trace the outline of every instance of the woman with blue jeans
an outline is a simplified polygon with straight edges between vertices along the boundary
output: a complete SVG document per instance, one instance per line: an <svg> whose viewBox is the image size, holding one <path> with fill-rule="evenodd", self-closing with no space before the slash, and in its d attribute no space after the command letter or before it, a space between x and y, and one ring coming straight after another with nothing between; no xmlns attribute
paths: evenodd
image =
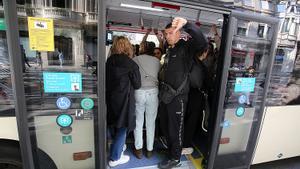
<svg viewBox="0 0 300 169"><path fill-rule="evenodd" d="M156 45L152 42L146 42L146 41L141 44L141 53L143 54L133 58L133 59L138 65L141 76L141 80L142 84L141 88L135 91L136 107L136 127L134 131L135 145L134 153L136 157L140 159L142 158L143 139L143 135L144 115L146 118L146 128L147 146L147 150L146 157L149 158L152 156L153 147L155 131L155 122L157 114L158 104L158 79L157 81L158 72L160 68L160 64L159 60L155 57L153 53Z"/></svg>
<svg viewBox="0 0 300 169"><path fill-rule="evenodd" d="M138 65L132 60L133 53L132 46L127 38L123 37L116 37L112 46L111 51L111 56L107 59L106 66L106 93L107 115L107 120L108 126L115 129L115 134L113 139L113 143L111 147L109 166L114 167L118 165L123 164L128 162L130 158L129 156L123 154L123 148L125 143L126 137L127 132L131 131L135 129L135 105L134 90L140 88L141 84L141 79Z"/></svg>

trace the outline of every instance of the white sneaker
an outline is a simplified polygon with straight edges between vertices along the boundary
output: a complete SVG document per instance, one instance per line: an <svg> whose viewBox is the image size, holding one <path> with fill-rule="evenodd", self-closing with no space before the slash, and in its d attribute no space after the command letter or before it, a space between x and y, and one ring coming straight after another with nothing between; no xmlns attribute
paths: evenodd
<svg viewBox="0 0 300 169"><path fill-rule="evenodd" d="M182 149L182 153L180 154L184 155L188 155L193 153L194 149L191 147L187 147L189 148L184 148Z"/></svg>
<svg viewBox="0 0 300 169"><path fill-rule="evenodd" d="M114 167L118 165L127 163L130 159L130 156L126 155L124 155L122 154L119 160L114 161L110 160L109 162L109 166L112 167Z"/></svg>
<svg viewBox="0 0 300 169"><path fill-rule="evenodd" d="M125 143L123 147L123 152L126 151L127 147L127 145Z"/></svg>

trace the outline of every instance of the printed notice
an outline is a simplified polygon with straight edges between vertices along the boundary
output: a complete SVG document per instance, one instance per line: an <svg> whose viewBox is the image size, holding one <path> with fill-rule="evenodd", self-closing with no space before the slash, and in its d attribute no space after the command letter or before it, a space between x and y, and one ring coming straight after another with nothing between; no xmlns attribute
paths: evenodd
<svg viewBox="0 0 300 169"><path fill-rule="evenodd" d="M255 84L256 79L254 78L236 78L236 84L235 82L234 92L254 92Z"/></svg>
<svg viewBox="0 0 300 169"><path fill-rule="evenodd" d="M40 18L34 17L28 17L28 22L29 38L30 48L31 50L46 51L54 51L54 34L53 23L53 19Z"/></svg>
<svg viewBox="0 0 300 169"><path fill-rule="evenodd" d="M66 73L48 72L43 72L44 89L45 93L78 93L82 92L82 77L81 73Z"/></svg>

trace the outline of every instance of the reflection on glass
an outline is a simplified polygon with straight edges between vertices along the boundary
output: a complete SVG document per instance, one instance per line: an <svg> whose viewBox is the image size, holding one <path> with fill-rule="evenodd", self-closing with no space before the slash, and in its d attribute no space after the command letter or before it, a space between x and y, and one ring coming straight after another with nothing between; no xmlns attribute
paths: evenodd
<svg viewBox="0 0 300 169"><path fill-rule="evenodd" d="M3 116L13 116L14 112L14 103L12 87L11 80L11 75L9 59L8 51L7 46L6 32L4 31L0 31L0 115Z"/></svg>
<svg viewBox="0 0 300 169"><path fill-rule="evenodd" d="M299 50L295 49L283 48L278 48L276 54L274 62L269 90L267 97L267 105L270 106L296 105L300 105L300 79L299 75L300 69Z"/></svg>

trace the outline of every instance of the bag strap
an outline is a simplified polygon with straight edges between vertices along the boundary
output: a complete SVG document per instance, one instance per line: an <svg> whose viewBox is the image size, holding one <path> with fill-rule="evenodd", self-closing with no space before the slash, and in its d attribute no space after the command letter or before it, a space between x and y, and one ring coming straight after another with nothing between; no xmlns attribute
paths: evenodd
<svg viewBox="0 0 300 169"><path fill-rule="evenodd" d="M177 90L173 89L173 87L166 83L162 82L161 83L162 85L167 87L168 91L170 92L175 96L179 95L181 92L182 94L182 92L188 81L188 75L189 77L188 73L185 78L181 84L178 88Z"/></svg>
<svg viewBox="0 0 300 169"><path fill-rule="evenodd" d="M150 74L146 72L141 63L139 60L139 55L137 58L137 61L140 66L139 66L144 74L149 77L150 77L152 81L153 81L157 84L158 84L158 80Z"/></svg>

